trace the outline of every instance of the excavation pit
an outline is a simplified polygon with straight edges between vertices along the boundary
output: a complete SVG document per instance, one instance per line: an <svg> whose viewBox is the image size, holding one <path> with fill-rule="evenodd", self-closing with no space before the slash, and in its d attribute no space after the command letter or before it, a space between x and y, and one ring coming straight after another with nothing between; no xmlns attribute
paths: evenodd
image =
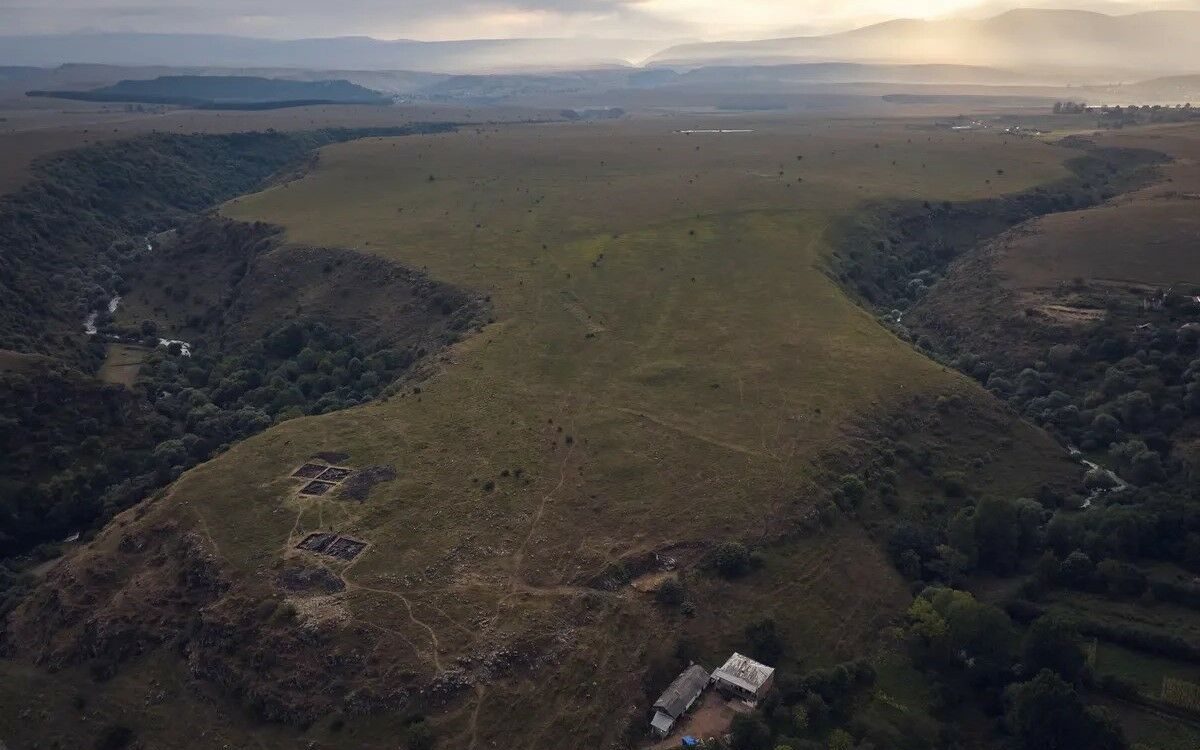
<svg viewBox="0 0 1200 750"><path fill-rule="evenodd" d="M367 547L367 543L330 532L313 532L296 545L297 549L319 553L345 561L353 560Z"/></svg>
<svg viewBox="0 0 1200 750"><path fill-rule="evenodd" d="M326 465L311 463L306 463L291 474L292 478L307 479L315 479L328 469Z"/></svg>
<svg viewBox="0 0 1200 750"><path fill-rule="evenodd" d="M324 554L340 559L348 561L354 559L367 545L366 543L346 537L339 537L325 549Z"/></svg>
<svg viewBox="0 0 1200 750"><path fill-rule="evenodd" d="M312 496L323 496L336 486L332 483L323 481L319 481L313 480L299 490L300 494Z"/></svg>
<svg viewBox="0 0 1200 750"><path fill-rule="evenodd" d="M337 534L326 532L315 532L310 534L296 546L299 549L315 552L324 552L337 537Z"/></svg>
<svg viewBox="0 0 1200 750"><path fill-rule="evenodd" d="M331 466L321 473L318 478L324 481L333 482L340 482L351 474L353 470L348 468Z"/></svg>

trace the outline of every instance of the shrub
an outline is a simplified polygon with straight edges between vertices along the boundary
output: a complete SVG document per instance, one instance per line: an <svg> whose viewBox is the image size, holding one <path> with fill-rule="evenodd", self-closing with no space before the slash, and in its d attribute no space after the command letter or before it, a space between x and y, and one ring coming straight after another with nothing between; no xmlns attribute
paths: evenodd
<svg viewBox="0 0 1200 750"><path fill-rule="evenodd" d="M656 600L662 605L668 607L674 607L683 603L686 595L684 587L681 581L675 577L671 577L666 579L660 584L655 593Z"/></svg>
<svg viewBox="0 0 1200 750"><path fill-rule="evenodd" d="M798 705L794 707L792 718L792 723L797 732L803 733L809 729L809 716L807 708L803 705Z"/></svg>
<svg viewBox="0 0 1200 750"><path fill-rule="evenodd" d="M839 729L835 729L830 733L827 746L831 750L852 750L854 746L854 740L845 730Z"/></svg>
<svg viewBox="0 0 1200 750"><path fill-rule="evenodd" d="M866 496L867 488L861 478L852 474L847 474L842 477L835 492L835 497L844 508L856 508Z"/></svg>
<svg viewBox="0 0 1200 750"><path fill-rule="evenodd" d="M1083 652L1079 645L1079 634L1071 623L1055 615L1044 615L1036 620L1030 627L1022 643L1022 662L1027 674L1035 674L1044 669L1050 669L1068 682L1074 682L1083 670L1085 659Z"/></svg>
<svg viewBox="0 0 1200 750"><path fill-rule="evenodd" d="M435 747L436 741L434 734L428 723L423 720L419 720L410 725L405 733L406 743L408 750L431 750Z"/></svg>
<svg viewBox="0 0 1200 750"><path fill-rule="evenodd" d="M746 648L747 654L757 660L769 664L775 664L783 654L785 646L784 640L780 637L774 620L770 617L745 627Z"/></svg>
<svg viewBox="0 0 1200 750"><path fill-rule="evenodd" d="M750 555L745 545L735 541L727 541L718 546L714 554L713 563L717 571L722 575L728 578L738 577L746 573L750 567Z"/></svg>
<svg viewBox="0 0 1200 750"><path fill-rule="evenodd" d="M756 714L736 714L730 726L731 731L730 746L733 750L766 750L770 745L771 733L769 728L760 716Z"/></svg>
<svg viewBox="0 0 1200 750"><path fill-rule="evenodd" d="M129 746L134 741L134 733L130 728L120 725L110 725L104 729L96 741L94 746L96 750L121 750Z"/></svg>
<svg viewBox="0 0 1200 750"><path fill-rule="evenodd" d="M1066 585L1074 587L1084 587L1089 583L1094 570L1093 563L1087 554L1079 550L1074 550L1062 562L1060 568L1060 578Z"/></svg>

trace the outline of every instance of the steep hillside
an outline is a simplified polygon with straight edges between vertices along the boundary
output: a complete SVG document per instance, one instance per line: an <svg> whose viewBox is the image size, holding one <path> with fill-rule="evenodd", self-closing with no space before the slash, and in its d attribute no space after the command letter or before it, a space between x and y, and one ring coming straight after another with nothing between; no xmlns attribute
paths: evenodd
<svg viewBox="0 0 1200 750"><path fill-rule="evenodd" d="M1192 712L1176 695L1195 684L1200 642L1194 575L1200 570L1200 452L1200 267L1195 252L1197 229L1193 199L1200 177L1195 164L1200 132L1194 124L1126 129L1063 141L1094 156L1117 156L1111 170L1087 170L1075 196L1057 195L1053 187L1039 198L1060 204L1045 215L1014 216L1012 229L995 226L973 238L953 231L955 206L913 206L877 233L876 251L891 261L890 272L854 274L875 281L876 295L896 310L884 318L933 356L975 378L1029 421L1054 435L1088 466L1084 493L1060 498L1033 549L1040 557L1034 567L994 559L990 569L1002 579L967 583L979 597L1003 607L1026 632L1023 669L1038 662L1029 655L1029 643L1051 628L1068 635L1058 644L1084 665L1079 643L1090 644L1085 670L1063 669L1119 722L1133 747L1192 748L1200 742ZM950 528L983 521L981 505L974 515L953 518ZM950 540L951 546L983 559L984 547ZM1127 171L1156 153L1161 163L1148 170ZM1001 218L1004 210L984 211Z"/></svg>
<svg viewBox="0 0 1200 750"><path fill-rule="evenodd" d="M110 342L107 348L140 354L134 373L121 384L105 384L59 360L45 358L0 375L3 459L0 463L0 542L5 559L75 534L89 536L99 525L189 468L277 421L304 414L333 411L374 397L386 386L477 323L483 303L393 264L349 251L281 245L273 228L204 219L185 222L151 250L129 260L123 274L127 302L113 323L98 319L98 336ZM165 344L171 341L184 341L178 352Z"/></svg>
<svg viewBox="0 0 1200 750"><path fill-rule="evenodd" d="M98 354L85 334L83 322L91 310L101 310L121 287L120 266L144 245L146 235L165 229L193 213L255 187L280 170L301 166L319 145L371 134L401 134L448 126L421 126L363 130L329 129L297 134L251 133L194 137L154 134L49 157L35 166L36 179L15 192L0 198L0 241L6 250L0 258L0 348L70 357L75 363L97 362Z"/></svg>

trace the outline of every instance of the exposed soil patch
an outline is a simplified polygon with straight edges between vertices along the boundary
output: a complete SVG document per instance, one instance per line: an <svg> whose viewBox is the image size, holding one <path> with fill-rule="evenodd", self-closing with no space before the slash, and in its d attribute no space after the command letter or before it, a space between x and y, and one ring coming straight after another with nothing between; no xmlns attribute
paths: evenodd
<svg viewBox="0 0 1200 750"><path fill-rule="evenodd" d="M704 740L720 738L727 734L734 717L738 713L749 713L751 709L740 701L727 701L714 690L709 690L701 699L699 705L681 719L670 736L650 746L655 750L680 747L681 737L690 736Z"/></svg>
<svg viewBox="0 0 1200 750"><path fill-rule="evenodd" d="M337 484L354 474L354 469L338 466L331 466L319 463L311 462L304 464L292 473L290 477L309 481L299 491L300 495L313 496L322 496L327 494L335 488ZM322 454L328 456L344 456L344 454Z"/></svg>
<svg viewBox="0 0 1200 750"><path fill-rule="evenodd" d="M299 490L300 494L312 496L321 496L326 494L336 486L332 483L313 480Z"/></svg>
<svg viewBox="0 0 1200 750"><path fill-rule="evenodd" d="M322 472L318 478L322 480L335 483L340 482L347 477L351 475L352 471L351 469L340 467L329 467Z"/></svg>
<svg viewBox="0 0 1200 750"><path fill-rule="evenodd" d="M348 561L353 559L367 547L367 543L347 537L340 536L330 532L315 532L310 534L297 545L298 549L315 552Z"/></svg>
<svg viewBox="0 0 1200 750"><path fill-rule="evenodd" d="M305 479L315 479L327 470L327 466L319 464L307 463L292 473L291 477Z"/></svg>
<svg viewBox="0 0 1200 750"><path fill-rule="evenodd" d="M355 558L362 550L366 548L367 543L346 537L339 537L332 542L323 553L334 557L348 561Z"/></svg>
<svg viewBox="0 0 1200 750"><path fill-rule="evenodd" d="M640 576L634 579L629 586L635 590L644 593L654 593L667 580L677 575L670 571L658 571Z"/></svg>
<svg viewBox="0 0 1200 750"><path fill-rule="evenodd" d="M325 568L288 568L277 575L276 582L279 587L291 593L322 595L335 593L345 589L345 583L341 578Z"/></svg>
<svg viewBox="0 0 1200 750"><path fill-rule="evenodd" d="M677 568L678 562L672 554L668 554L668 547L658 551L646 551L629 553L605 567L603 571L582 582L588 587L608 591L614 591L627 584L640 582L639 585L649 585L648 581L663 573L666 578Z"/></svg>
<svg viewBox="0 0 1200 750"><path fill-rule="evenodd" d="M343 482L340 497L347 499L363 502L367 500L372 489L376 484L391 481L397 478L397 472L392 467L379 465L368 467L353 473Z"/></svg>
<svg viewBox="0 0 1200 750"><path fill-rule="evenodd" d="M324 552L338 535L327 532L315 532L310 534L296 546L299 549L316 552Z"/></svg>
<svg viewBox="0 0 1200 750"><path fill-rule="evenodd" d="M1048 304L1037 307L1037 311L1057 322L1070 325L1091 323L1102 319L1105 314L1104 310L1057 304Z"/></svg>

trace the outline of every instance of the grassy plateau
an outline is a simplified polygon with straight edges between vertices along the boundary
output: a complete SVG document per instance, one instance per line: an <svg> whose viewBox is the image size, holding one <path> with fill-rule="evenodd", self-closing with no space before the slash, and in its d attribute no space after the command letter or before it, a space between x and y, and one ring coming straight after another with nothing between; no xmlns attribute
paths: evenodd
<svg viewBox="0 0 1200 750"><path fill-rule="evenodd" d="M640 679L648 663L686 635L709 666L739 646L745 626L772 617L793 648L790 660L816 666L866 652L910 599L906 586L861 525L847 521L801 536L793 531L829 495L829 459L863 449L860 427L916 398L955 393L971 401L987 398L978 386L916 353L853 303L825 273L830 223L871 199L957 200L1018 191L1062 177L1069 152L1035 140L925 129L900 121L761 119L717 121L716 125L663 117L599 124L480 126L451 134L357 141L325 149L311 174L226 204L225 216L282 225L290 242L371 252L490 298L494 321L447 350L420 380L398 385L386 399L334 414L289 420L187 473L139 518L128 512L85 553L104 554L118 545L121 526L170 519L201 539L240 592L274 592L276 571L286 562L328 567L346 582L341 593L291 599L304 624L371 639L366 678L421 692L446 748L608 747L645 710ZM660 552L690 571L705 552L726 539L764 546L764 567L739 582L688 574L693 617L665 611L633 587L599 588L594 582L641 553ZM398 478L375 487L365 502L301 497L289 473L322 450L349 454L348 466L390 465ZM315 530L335 531L370 543L358 559L344 564L294 549L299 540ZM351 721L357 747L393 747L400 716L387 714ZM1024 426L1004 459L1035 464L1059 459L1048 438ZM142 730L155 747L202 746L168 723L147 719ZM213 746L236 739L249 720L234 716L207 734ZM753 132L687 135L676 131L708 127L748 129ZM143 690L145 685L124 673L110 690ZM255 735L262 747L285 744L275 729ZM321 721L310 735L336 745L339 741ZM979 484L1004 484L1003 471L982 471ZM149 716L179 708L170 701L141 710ZM151 681L162 667L152 660L139 668Z"/></svg>

